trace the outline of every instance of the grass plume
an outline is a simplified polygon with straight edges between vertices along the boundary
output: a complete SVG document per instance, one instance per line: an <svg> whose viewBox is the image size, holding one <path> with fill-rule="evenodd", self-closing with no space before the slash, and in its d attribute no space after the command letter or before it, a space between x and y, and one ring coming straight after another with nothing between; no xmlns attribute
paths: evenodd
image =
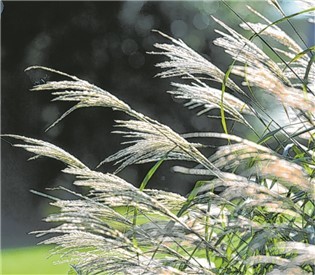
<svg viewBox="0 0 315 275"><path fill-rule="evenodd" d="M68 101L76 103L48 128L52 127L78 108L95 107L111 108L129 115L132 119L116 121L118 130L113 132L129 139L123 143L124 148L106 158L100 163L111 162L119 166L114 174L100 172L89 168L79 160L61 148L46 142L17 135L3 135L3 137L23 141L14 145L36 155L30 158L47 157L57 159L67 166L61 171L74 177L74 185L88 188L88 193L84 195L62 187L56 188L73 195L75 199L63 200L57 198L50 204L59 209L44 220L59 224L47 230L33 231L38 236L47 236L41 244L55 244L52 254L61 254L61 261L68 261L76 274L292 274L311 274L315 272L315 242L314 119L315 105L312 48L306 49L275 24L249 6L250 11L263 23L243 22L239 26L252 33L251 38L239 33L218 19L212 18L225 32L215 30L220 36L213 43L221 48L235 60L227 74L192 49L183 41L158 32L169 43L156 43L153 54L165 56L167 60L155 65L162 70L157 76L162 78L179 77L178 82L171 82L172 89L168 93L187 101L186 106L191 109L202 108L196 115L202 115L215 108L222 110L232 118L235 125L241 123L251 131L258 126L246 120L245 115L255 116L265 128L263 135L254 130L255 138L227 133L205 132L179 134L169 127L135 110L111 93L77 77L45 67L33 66L26 70L46 70L63 77L62 81L50 81L34 86L31 90L35 92L50 91L55 97L52 101ZM146 182L139 188L119 176L119 172L132 165L140 165L144 163L157 163L149 172L146 179L150 179L162 161L175 160L182 166L176 165L173 170L179 173L202 176L187 197L170 192L145 188ZM283 105L289 120L287 125L281 125L261 108L251 93L258 88L261 93L270 94ZM255 44L255 39L261 39L279 57L276 61ZM286 21L304 12L286 17L277 1L269 1L283 17L281 21ZM207 84L209 79L227 86L227 91L212 88ZM240 88L232 78L236 74L244 79L244 87ZM201 150L206 147L215 147L215 152L209 156ZM215 146L215 139L226 141L225 145ZM279 146L272 146L266 141L275 141ZM196 137L199 142L191 142Z"/></svg>

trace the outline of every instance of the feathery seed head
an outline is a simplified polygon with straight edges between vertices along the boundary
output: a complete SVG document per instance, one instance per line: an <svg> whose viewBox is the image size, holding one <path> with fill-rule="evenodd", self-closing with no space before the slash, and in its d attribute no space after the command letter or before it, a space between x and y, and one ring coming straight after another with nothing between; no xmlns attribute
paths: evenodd
<svg viewBox="0 0 315 275"><path fill-rule="evenodd" d="M290 85L290 82L276 63L260 49L252 42L219 20L214 17L212 17L215 21L228 31L231 34L227 34L217 30L215 31L223 36L218 38L213 41L214 44L221 47L225 49L225 52L232 56L232 58L240 62L254 66L258 63L267 68L277 76L286 84Z"/></svg>
<svg viewBox="0 0 315 275"><path fill-rule="evenodd" d="M118 121L117 127L128 128L131 131L115 131L114 133L124 134L125 137L134 138L136 139L127 143L134 143L134 144L124 149L105 159L103 162L118 161L115 163L122 163L118 170L121 170L127 166L132 164L136 164L157 161L163 158L185 160L194 160L194 151L191 156L186 152L191 152L192 145L172 130L169 127L156 122L156 123L144 121L131 120L127 121Z"/></svg>
<svg viewBox="0 0 315 275"><path fill-rule="evenodd" d="M117 110L125 112L129 114L132 113L132 109L125 103L110 93L98 87L76 77L65 74L55 70L39 66L31 67L25 70L35 69L39 69L48 70L60 75L69 77L72 80L56 81L52 81L34 86L30 91L37 91L50 90L55 97L53 101L70 101L79 102L67 111L56 121L46 130L48 130L54 126L59 122L65 117L75 110L80 108L87 107L108 107Z"/></svg>
<svg viewBox="0 0 315 275"><path fill-rule="evenodd" d="M70 167L76 167L82 169L88 169L83 163L73 156L67 152L60 148L50 143L35 139L17 135L11 135L7 134L1 136L5 137L9 137L20 140L24 141L26 144L16 144L12 146L24 148L27 151L31 152L35 154L35 156L31 157L30 160L33 159L43 156L56 159L64 163Z"/></svg>
<svg viewBox="0 0 315 275"><path fill-rule="evenodd" d="M168 91L168 93L172 94L176 97L174 98L190 100L189 102L185 104L189 109L193 109L199 107L203 107L203 109L196 115L200 115L209 111L215 108L220 109L222 103L223 105L224 111L233 116L237 120L245 124L249 124L247 122L241 113L249 114L253 114L250 108L242 101L229 93L225 92L223 98L223 102L221 99L222 91L214 88L212 88L199 81L199 84L193 82L191 85L176 83L171 84L178 89L173 91Z"/></svg>
<svg viewBox="0 0 315 275"><path fill-rule="evenodd" d="M156 66L166 70L156 75L162 78L166 78L178 76L184 77L188 77L193 74L196 77L207 77L212 80L222 83L225 77L225 73L223 72L213 64L197 53L189 47L181 40L177 40L162 33L158 32L160 34L170 40L174 44L162 44L156 43L154 46L158 49L162 50L162 52L149 52L152 54L164 55L168 57L171 61L165 61L161 63L156 64ZM244 94L244 93L231 79L227 79L226 86L235 91Z"/></svg>
<svg viewBox="0 0 315 275"><path fill-rule="evenodd" d="M305 93L301 90L284 85L281 80L277 77L269 70L265 68L258 63L256 63L249 67L236 66L232 69L232 73L246 78L248 82L252 85L260 88L268 92L273 95L277 98L281 100L284 104L297 109L310 112L315 114L315 96L310 93Z"/></svg>

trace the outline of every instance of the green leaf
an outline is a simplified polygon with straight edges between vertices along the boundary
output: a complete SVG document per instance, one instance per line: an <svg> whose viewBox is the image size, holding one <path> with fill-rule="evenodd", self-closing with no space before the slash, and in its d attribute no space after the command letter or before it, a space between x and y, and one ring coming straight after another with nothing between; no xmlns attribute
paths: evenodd
<svg viewBox="0 0 315 275"><path fill-rule="evenodd" d="M157 170L165 160L166 159L169 152L166 155L154 165L148 172L142 182L139 188L140 191L143 191L150 180Z"/></svg>
<svg viewBox="0 0 315 275"><path fill-rule="evenodd" d="M224 78L222 82L222 86L221 91L222 91L221 95L220 108L221 120L222 126L224 130L224 131L227 135L228 133L225 116L224 109L224 105L223 103L224 99L224 95L226 88L226 84L229 78L229 76L235 63L235 60L234 60L225 74Z"/></svg>
<svg viewBox="0 0 315 275"><path fill-rule="evenodd" d="M282 130L283 130L284 127L280 127L274 130L269 132L258 140L257 143L257 144L261 144L266 142L267 141L271 138L275 136L275 134ZM270 125L269 123L268 127L269 129L269 125Z"/></svg>
<svg viewBox="0 0 315 275"><path fill-rule="evenodd" d="M180 217L188 208L189 210L190 203L193 201L197 194L201 186L202 186L207 182L203 181L197 181L194 188L193 189L190 193L188 197L186 202L185 203L182 207L177 214L177 217Z"/></svg>
<svg viewBox="0 0 315 275"><path fill-rule="evenodd" d="M303 89L306 93L307 90L307 87L306 86L308 82L308 77L311 67L315 60L315 55L311 55L313 56L311 57L307 66L303 80ZM311 47L314 49L315 49L315 46Z"/></svg>
<svg viewBox="0 0 315 275"><path fill-rule="evenodd" d="M143 191L152 177L167 157L170 151L164 155L162 159L159 160L148 172L142 182L139 188L140 191ZM137 224L138 209L136 207L134 210L133 223L134 228ZM138 247L138 243L134 233L132 241L135 247Z"/></svg>
<svg viewBox="0 0 315 275"><path fill-rule="evenodd" d="M311 47L310 47L303 51L299 53L287 63L287 66L291 64L291 63L296 61L298 60L308 53L314 51L315 49L315 45Z"/></svg>

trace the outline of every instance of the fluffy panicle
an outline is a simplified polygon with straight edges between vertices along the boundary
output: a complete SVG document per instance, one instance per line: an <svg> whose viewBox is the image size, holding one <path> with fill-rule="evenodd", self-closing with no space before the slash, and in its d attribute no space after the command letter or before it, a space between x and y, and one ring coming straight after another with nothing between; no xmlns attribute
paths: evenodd
<svg viewBox="0 0 315 275"><path fill-rule="evenodd" d="M306 264L313 264L315 260L315 246L310 244L306 244L299 242L282 242L276 245L276 247L284 251L284 253L295 253L289 258L284 258L277 256L262 256L262 255L250 257L247 261L250 265L260 264L265 263L269 263L277 265L279 267L267 274L310 274L299 267Z"/></svg>
<svg viewBox="0 0 315 275"><path fill-rule="evenodd" d="M256 63L249 67L235 66L232 71L234 74L239 75L245 78L250 84L250 85L258 87L264 90L273 95L282 102L285 106L289 106L300 110L307 111L311 113L315 113L315 96L310 93L306 93L299 89L298 89L284 85L280 79L274 75L271 71Z"/></svg>
<svg viewBox="0 0 315 275"><path fill-rule="evenodd" d="M275 41L285 46L292 52L296 54L297 54L303 51L303 50L287 33L283 31L276 25L269 26L273 23L267 19L255 10L248 6L247 8L252 12L264 20L267 24L257 23L245 22L240 24L241 27L245 30L247 30L260 35L262 36L266 36L271 38ZM307 59L306 55L303 58Z"/></svg>
<svg viewBox="0 0 315 275"><path fill-rule="evenodd" d="M191 109L195 109L193 108L203 107L201 111L198 112L198 116L215 108L220 109L222 104L223 104L224 111L231 115L235 119L240 122L248 125L248 123L245 119L241 113L249 114L253 114L250 108L244 102L239 99L228 93L224 93L223 102L221 99L222 91L208 86L201 82L199 84L195 83L189 84L191 85L176 83L171 83L177 89L173 91L169 91L169 93L174 95L176 98L188 100L190 101L184 105Z"/></svg>
<svg viewBox="0 0 315 275"><path fill-rule="evenodd" d="M251 212L256 207L263 207L269 210L267 212L282 213L295 217L299 217L298 213L302 211L293 207L291 199L286 197L287 189L272 188L272 189L261 185L244 177L228 173L224 173L225 176L224 180L219 179L215 179L206 183L198 189L198 194L195 199L195 203L200 203L205 198L217 201L212 211L216 208L216 204L221 207L218 215L225 215L226 219L225 223L228 222L232 215L228 210L228 206L227 202L232 202L239 201L236 209L236 213L240 211L242 213ZM219 197L215 198L213 191L214 192L221 192ZM234 220L231 220L231 226L234 226ZM258 229L259 227L257 223L254 227ZM286 190L286 192L281 193L282 190Z"/></svg>
<svg viewBox="0 0 315 275"><path fill-rule="evenodd" d="M132 272L150 272L147 274L153 274L154 270L159 270L163 273L172 270L177 271L164 265L162 261L150 259L149 255L136 247L131 240L132 235L113 228L113 225L117 224L118 228L122 226L126 229L131 227L132 223L115 211L104 204L99 203L92 198L86 198L83 200L64 201L60 200L52 204L60 208L60 213L51 215L45 220L49 222L62 222L61 226L47 230L32 232L40 236L51 234L59 234L42 242L44 244L57 244L57 248L53 250L52 254L60 254L64 262L70 262L75 270L82 273L95 274L98 272L105 274L113 270L122 272L125 274L135 274ZM156 241L150 238L149 234L145 234L139 230L146 238L146 242L152 244Z"/></svg>
<svg viewBox="0 0 315 275"><path fill-rule="evenodd" d="M302 85L307 85L308 90L310 90L314 95L315 93L315 65L312 61L311 65L309 60L306 61L301 58L293 62L291 62L290 67L291 69L287 68L289 67L285 65L280 66L284 69L285 76L286 75L294 85L296 87L302 88L304 86ZM310 63L307 81L306 80L304 84L301 80L305 80L304 79ZM291 61L295 57L291 55L290 55L289 56Z"/></svg>
<svg viewBox="0 0 315 275"><path fill-rule="evenodd" d="M126 143L135 143L132 145L119 151L113 155L105 159L100 165L105 162L116 161L117 164L122 163L118 169L118 172L129 165L157 161L164 158L171 160L171 159L191 161L197 162L207 167L214 174L218 176L220 175L220 171L213 166L210 162L206 160L204 156L197 150L195 146L187 141L168 127L155 121L142 121L131 120L127 121L118 121L118 127L126 128L130 131L115 131L114 133L124 134L126 137L136 139Z"/></svg>
<svg viewBox="0 0 315 275"><path fill-rule="evenodd" d="M162 52L151 52L151 54L157 54L166 56L171 60L159 63L155 66L166 70L156 75L163 78L169 77L180 76L188 77L190 75L207 77L212 80L222 83L225 77L225 73L224 73L218 68L210 62L189 47L181 40L177 40L164 34L160 32L159 33L163 36L169 39L173 44L164 44L156 43L154 46L158 49L162 50ZM244 94L244 93L232 80L228 79L226 85L234 91Z"/></svg>
<svg viewBox="0 0 315 275"><path fill-rule="evenodd" d="M301 166L280 158L276 153L266 147L249 142L244 142L244 139L242 142L219 147L216 153L211 156L209 160L217 167L220 169L231 170L235 169L244 164L252 162L253 167L251 171L265 177L278 180L282 184L289 186L289 187L294 186L301 190L309 192L311 197L315 198L314 188L314 184L311 182L306 173Z"/></svg>
<svg viewBox="0 0 315 275"><path fill-rule="evenodd" d="M311 198L315 199L315 186L305 172L302 167L298 165L282 159L277 158L271 161L264 160L256 164L258 174L269 178L278 180L281 183L290 187L294 186L299 189L305 191L309 193Z"/></svg>
<svg viewBox="0 0 315 275"><path fill-rule="evenodd" d="M39 157L43 156L56 159L64 163L70 167L75 167L83 169L88 169L83 163L73 156L67 152L60 148L54 145L47 142L26 137L17 135L10 135L6 134L8 135L1 135L4 137L8 137L23 141L27 144L15 144L12 146L24 148L25 150L35 154L35 156L31 157L30 160L33 159L39 158Z"/></svg>
<svg viewBox="0 0 315 275"><path fill-rule="evenodd" d="M283 249L285 253L296 253L297 255L298 256L292 258L291 260L294 266L295 265L300 265L309 263L311 264L315 262L315 245L311 244L306 244L299 242L283 242L278 244L278 248Z"/></svg>
<svg viewBox="0 0 315 275"><path fill-rule="evenodd" d="M306 117L301 113L297 112L291 108L287 108L286 111L287 116L288 120L286 123L285 127L286 131L292 135L293 136L297 136L299 137L307 140L311 140L315 138L315 114L310 116Z"/></svg>
<svg viewBox="0 0 315 275"><path fill-rule="evenodd" d="M38 66L34 66L26 69L26 70L31 70L40 69L49 71L70 78L70 80L58 81L50 81L46 83L34 86L30 91L39 91L50 90L55 97L52 101L68 101L79 102L71 108L66 112L56 121L46 130L48 130L54 126L59 122L65 117L75 110L80 108L87 107L108 107L113 109L122 111L128 113L133 112L128 105L110 93L105 91L98 87L76 77L65 74L55 70L44 67Z"/></svg>
<svg viewBox="0 0 315 275"><path fill-rule="evenodd" d="M227 30L231 34L227 34L217 30L215 31L223 36L214 40L214 44L221 47L236 60L248 65L256 66L258 62L263 66L267 68L286 84L291 84L287 78L277 64L260 49L252 42L235 31L219 20L213 17L214 20Z"/></svg>
<svg viewBox="0 0 315 275"><path fill-rule="evenodd" d="M65 173L76 175L76 180L73 184L80 186L85 186L91 189L89 194L93 197L95 201L112 207L124 206L125 207L134 206L143 210L144 211L155 212L161 215L165 215L171 217L177 221L178 221L177 217L168 209L168 205L164 207L162 203L155 199L155 196L151 196L140 190L118 176L108 173L105 174L100 172L82 169L69 168L64 170Z"/></svg>
<svg viewBox="0 0 315 275"><path fill-rule="evenodd" d="M163 205L167 207L172 211L179 211L179 208L186 202L186 198L176 193L174 193L167 191L151 189L145 189L144 192L145 193Z"/></svg>
<svg viewBox="0 0 315 275"><path fill-rule="evenodd" d="M73 231L60 237L55 237L41 243L46 244L56 244L61 248L54 253L59 253L72 258L59 262L70 262L77 274L107 274L115 272L115 273L132 274L156 274L157 271L161 274L182 274L181 272L171 267L168 267L163 261L152 259L140 250L138 250L132 246L132 243L128 243L126 239L117 240L117 236L113 235L113 239L94 234L88 233L82 230L73 230ZM67 252L63 251L62 247L68 248ZM75 252L76 250L83 252ZM107 234L110 238L110 233ZM71 249L69 253L69 248Z"/></svg>
<svg viewBox="0 0 315 275"><path fill-rule="evenodd" d="M216 152L209 158L210 162L219 169L236 171L234 170L240 167L243 172L248 169L260 176L279 180L282 185L294 186L309 193L311 197L315 197L314 188L314 184L301 166L281 158L277 153L266 147L234 135L218 133L205 132L203 133L191 133L183 135L186 138L213 138L226 139L237 143L220 146ZM209 175L205 169L187 169L180 167L176 167L175 170L181 172L192 174ZM220 180L226 180L226 173L222 173Z"/></svg>
<svg viewBox="0 0 315 275"><path fill-rule="evenodd" d="M187 155L184 150L190 148L190 144L168 127L164 125L154 124L142 121L131 120L127 121L117 121L117 127L126 128L130 131L114 131L114 133L122 134L129 138L133 138L136 139L128 143L136 143L128 147L105 159L104 162L117 161L117 163L122 163L119 169L120 170L129 165L133 164L157 161L165 157L168 159L173 159L192 160L191 156Z"/></svg>
<svg viewBox="0 0 315 275"><path fill-rule="evenodd" d="M314 83L315 79L315 68L314 63L310 63L310 59L307 54L300 54L304 52L302 48L286 33L280 29L277 25L272 25L272 22L271 22L259 13L250 7L248 7L253 13L257 15L264 20L268 24L257 23L245 22L239 25L244 29L248 30L260 36L264 36L269 37L275 42L279 43L286 47L285 50L274 47L273 48L274 51L280 53L289 59L287 61L287 65L283 62L278 63L278 66L282 69L284 74L290 81L292 85L302 87L303 85L302 81L304 78L307 71L309 69L308 78L308 89L315 91L312 83ZM308 68L309 64L311 66Z"/></svg>
<svg viewBox="0 0 315 275"><path fill-rule="evenodd" d="M66 168L63 172L77 176L74 184L91 188L88 196L82 196L64 188L60 188L81 198L74 200L57 200L51 204L61 209L58 214L51 214L45 221L50 222L56 222L62 224L54 228L32 232L38 236L50 234L59 234L41 242L45 244L54 244L58 245L52 254L61 254L64 261L72 263L75 270L82 272L105 272L114 269L128 274L136 271L142 273L147 270L151 272L158 270L162 272L172 271L177 274L175 269L168 267L168 263L177 262L183 264L188 259L172 249L172 243L183 240L187 242L192 238L191 242L198 240L197 232L190 233L191 237L183 238L192 230L189 225L180 220L169 210L167 201L171 199L177 201L177 208L187 200L178 195L166 192L154 190L148 190L141 192L135 187L117 176L78 168ZM135 226L129 218L117 212L114 208L121 207L133 207L142 213L146 213L143 217L150 220L154 217L154 222L149 222L141 226ZM133 240L136 235L139 246L153 245L163 254L170 255L164 259L153 259L155 253L145 252L135 246ZM212 274L196 261L188 265L187 272L197 273L201 271ZM171 233L167 229L166 217L176 223ZM159 220L157 214L164 216L164 222ZM142 260L135 263L135 257ZM123 226L124 232L119 231ZM168 238L163 237L167 234Z"/></svg>

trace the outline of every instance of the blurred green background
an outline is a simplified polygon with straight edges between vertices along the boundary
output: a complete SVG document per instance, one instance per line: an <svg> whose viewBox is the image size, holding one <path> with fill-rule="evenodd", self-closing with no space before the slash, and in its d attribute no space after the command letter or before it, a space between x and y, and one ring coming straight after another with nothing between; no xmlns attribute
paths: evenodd
<svg viewBox="0 0 315 275"><path fill-rule="evenodd" d="M1 274L59 274L67 274L69 270L69 266L67 263L61 264L53 264L60 259L56 256L48 258L50 247L39 246L41 247L33 247L21 248L7 249L1 253Z"/></svg>

